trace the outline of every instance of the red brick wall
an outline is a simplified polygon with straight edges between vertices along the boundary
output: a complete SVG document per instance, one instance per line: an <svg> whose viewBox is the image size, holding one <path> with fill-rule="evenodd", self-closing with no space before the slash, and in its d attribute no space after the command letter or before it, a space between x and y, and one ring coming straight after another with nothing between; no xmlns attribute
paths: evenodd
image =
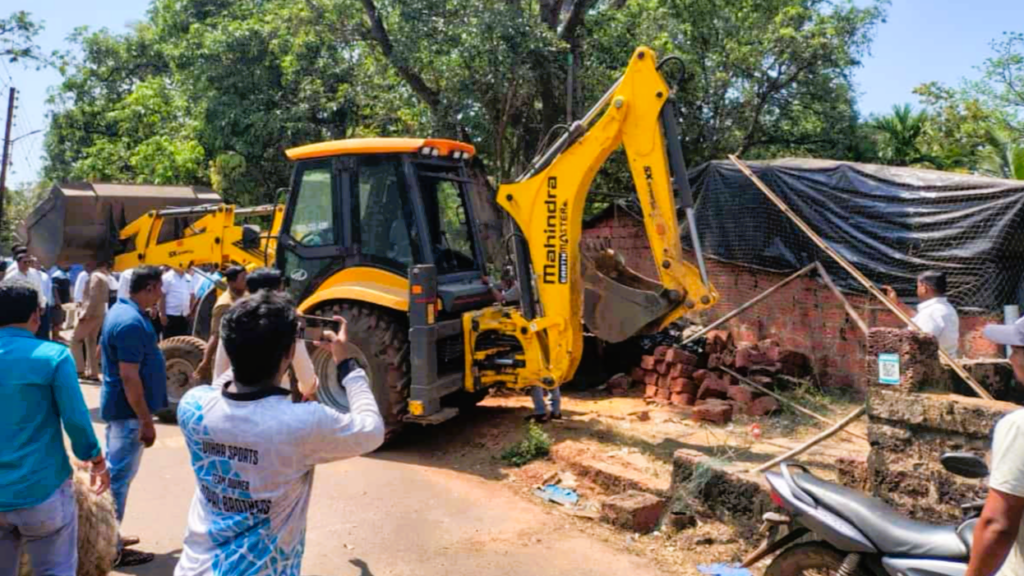
<svg viewBox="0 0 1024 576"><path fill-rule="evenodd" d="M726 324L738 342L753 343L766 338L776 338L785 349L797 350L809 355L823 384L864 388L865 338L853 322L849 320L842 304L829 289L815 280L800 277L765 300ZM752 299L787 276L709 259L707 263L711 281L719 291L720 299L715 308L701 313L700 322L709 323ZM631 268L652 278L657 278L657 272L641 222L627 213L610 211L596 221L591 221L583 234L585 240L599 239L621 253ZM1000 356L999 348L980 337L984 324L999 320L996 316L960 316L961 355L973 358ZM863 296L846 295L848 299L869 326L901 326L901 322L878 302Z"/></svg>

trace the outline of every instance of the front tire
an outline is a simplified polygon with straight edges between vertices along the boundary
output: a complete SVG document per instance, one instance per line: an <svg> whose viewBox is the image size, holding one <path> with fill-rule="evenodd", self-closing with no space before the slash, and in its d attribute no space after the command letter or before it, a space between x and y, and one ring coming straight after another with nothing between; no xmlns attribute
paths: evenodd
<svg viewBox="0 0 1024 576"><path fill-rule="evenodd" d="M172 424L177 422L176 417L177 405L186 392L199 384L192 376L204 357L206 344L203 340L190 336L180 336L163 340L159 345L164 357L167 376L167 387L168 407L156 412L156 417L162 422Z"/></svg>
<svg viewBox="0 0 1024 576"><path fill-rule="evenodd" d="M764 576L837 576L846 554L823 542L811 542L792 546L776 556L765 571ZM869 572L864 569L862 564L849 576L870 576Z"/></svg>
<svg viewBox="0 0 1024 576"><path fill-rule="evenodd" d="M408 332L408 318L403 314L386 308L360 303L343 302L331 304L317 309L310 314L323 317L342 316L347 320L349 353L366 372L372 390L385 424L386 440L394 437L404 425L403 418L407 413L409 389L411 383ZM318 401L343 412L349 412L347 395L338 382L336 368L329 353L317 348L311 355L320 384L317 394Z"/></svg>

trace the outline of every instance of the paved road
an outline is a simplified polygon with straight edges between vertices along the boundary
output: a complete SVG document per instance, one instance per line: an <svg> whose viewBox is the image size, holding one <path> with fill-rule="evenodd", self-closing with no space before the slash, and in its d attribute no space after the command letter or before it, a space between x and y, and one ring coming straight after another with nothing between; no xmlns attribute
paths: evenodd
<svg viewBox="0 0 1024 576"><path fill-rule="evenodd" d="M562 518L517 495L501 483L469 473L432 466L430 454L416 453L416 442L410 442L399 449L317 468L309 516L303 573L313 575L451 575L472 574L476 576L566 574L652 576L658 573L651 564L570 528ZM188 507L195 487L182 436L177 427L158 425L158 442L147 451L129 497L124 532L142 537L141 549L159 554L157 561L150 565L115 574L161 575L172 573L180 549ZM98 412L99 392L95 386L82 385L94 415Z"/></svg>

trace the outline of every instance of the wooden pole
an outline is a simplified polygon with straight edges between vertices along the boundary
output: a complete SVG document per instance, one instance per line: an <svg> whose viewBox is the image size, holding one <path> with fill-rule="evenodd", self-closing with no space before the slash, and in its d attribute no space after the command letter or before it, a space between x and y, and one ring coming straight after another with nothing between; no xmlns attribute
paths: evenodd
<svg viewBox="0 0 1024 576"><path fill-rule="evenodd" d="M819 262L817 266L819 274L824 282L842 303L847 313L866 337L868 334L868 327L866 323L856 311L834 283L830 276L825 269Z"/></svg>
<svg viewBox="0 0 1024 576"><path fill-rule="evenodd" d="M734 155L729 155L729 159L799 228L810 237L814 243L831 257L899 318L907 324L908 328L917 331L921 331L904 312L890 300L876 286L845 258L829 245L778 197L744 162ZM992 396L978 383L972 378L968 372L946 353L943 349L939 348L938 353L968 385L983 399L992 400Z"/></svg>
<svg viewBox="0 0 1024 576"><path fill-rule="evenodd" d="M682 342L682 345L689 343L729 321L768 297L781 288L815 268L817 263L813 263L791 275L744 304L725 315L696 333L691 335Z"/></svg>
<svg viewBox="0 0 1024 576"><path fill-rule="evenodd" d="M798 405L776 393L763 387L728 368L724 367L717 368L733 376L741 383L757 391L771 396L779 401L804 414L818 420L831 425L835 425L835 422L810 410ZM867 437L848 430L843 430L848 434L864 441L868 441Z"/></svg>
<svg viewBox="0 0 1024 576"><path fill-rule="evenodd" d="M866 412L866 406L862 406L828 429L813 438L804 444L757 467L751 470L751 472L761 473L787 460L804 453L825 440L833 436L843 429Z"/></svg>

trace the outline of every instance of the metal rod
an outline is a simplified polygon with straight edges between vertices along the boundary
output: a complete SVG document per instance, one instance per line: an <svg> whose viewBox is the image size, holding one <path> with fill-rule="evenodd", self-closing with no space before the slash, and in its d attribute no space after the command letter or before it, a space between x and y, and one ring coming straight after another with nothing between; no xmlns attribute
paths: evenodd
<svg viewBox="0 0 1024 576"><path fill-rule="evenodd" d="M867 408L866 406L862 406L828 429L813 438L804 444L778 457L751 470L751 472L760 473L765 471L789 459L804 453L813 447L836 434L865 413Z"/></svg>
<svg viewBox="0 0 1024 576"><path fill-rule="evenodd" d="M842 303L847 313L866 337L869 329L866 323L856 311L835 284L823 266L818 261L817 268L819 273L824 282Z"/></svg>
<svg viewBox="0 0 1024 576"><path fill-rule="evenodd" d="M845 258L827 243L796 214L741 160L736 155L729 155L729 159L788 217L820 248L831 257L856 279L874 296L899 318L904 321L909 329L920 332L920 328L912 321L910 317L891 301L865 276ZM938 351L941 358L946 361L957 374L982 398L988 400L993 400L992 396L961 366L947 353L940 347Z"/></svg>
<svg viewBox="0 0 1024 576"><path fill-rule="evenodd" d="M685 208L685 216L687 220L691 239L702 283L706 287L710 286L705 260L702 251L702 247L697 227L695 212L692 207Z"/></svg>
<svg viewBox="0 0 1024 576"><path fill-rule="evenodd" d="M736 372L726 367L717 368L733 376L741 383L760 392L770 396L798 411L817 420L831 425L836 423L829 419L803 407L760 385L742 376ZM843 430L848 434L865 441L869 441L867 437L848 430Z"/></svg>
<svg viewBox="0 0 1024 576"><path fill-rule="evenodd" d="M9 91L9 96L5 132L4 137L2 154L0 154L0 227L2 227L4 216L4 209L7 174L10 150L13 145L11 139L11 134L14 111L16 89L12 86Z"/></svg>
<svg viewBox="0 0 1024 576"><path fill-rule="evenodd" d="M749 301L687 338L682 342L682 346L693 341L742 313L758 303L762 301L784 286L815 268L816 263L812 263L798 271Z"/></svg>

